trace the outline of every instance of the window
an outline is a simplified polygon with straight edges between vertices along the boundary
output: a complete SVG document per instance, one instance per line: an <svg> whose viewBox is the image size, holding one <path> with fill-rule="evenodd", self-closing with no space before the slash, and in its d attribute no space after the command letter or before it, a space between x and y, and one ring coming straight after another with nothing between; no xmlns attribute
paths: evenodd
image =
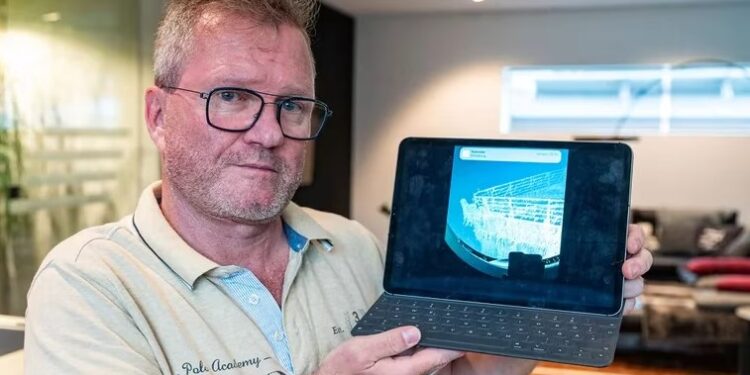
<svg viewBox="0 0 750 375"><path fill-rule="evenodd" d="M509 67L503 71L503 96L501 124L501 132L554 132L572 134L619 135L652 134L750 135L750 64L720 63L690 63L675 65Z"/></svg>

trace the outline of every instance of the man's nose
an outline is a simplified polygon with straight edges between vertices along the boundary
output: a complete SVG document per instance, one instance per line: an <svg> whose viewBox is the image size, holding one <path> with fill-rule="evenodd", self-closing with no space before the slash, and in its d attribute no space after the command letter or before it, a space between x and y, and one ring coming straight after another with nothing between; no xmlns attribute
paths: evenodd
<svg viewBox="0 0 750 375"><path fill-rule="evenodd" d="M281 125L276 115L276 107L275 103L263 103L254 126L245 132L243 136L246 142L252 142L259 143L268 149L279 145L283 143L284 137L281 127Z"/></svg>

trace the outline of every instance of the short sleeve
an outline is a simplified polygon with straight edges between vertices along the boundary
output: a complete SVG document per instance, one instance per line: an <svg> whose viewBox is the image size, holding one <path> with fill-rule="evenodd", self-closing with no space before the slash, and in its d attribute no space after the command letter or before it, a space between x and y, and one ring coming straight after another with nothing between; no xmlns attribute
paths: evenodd
<svg viewBox="0 0 750 375"><path fill-rule="evenodd" d="M53 262L46 265L36 276L28 295L24 354L25 362L25 372L31 374L161 374L160 370L147 341L127 313L118 304L112 289L103 281L82 273L72 264L57 265Z"/></svg>

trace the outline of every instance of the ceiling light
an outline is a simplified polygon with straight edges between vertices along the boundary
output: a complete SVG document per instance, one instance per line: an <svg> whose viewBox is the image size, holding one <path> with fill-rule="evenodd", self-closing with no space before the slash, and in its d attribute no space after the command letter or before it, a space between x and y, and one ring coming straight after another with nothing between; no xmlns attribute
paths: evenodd
<svg viewBox="0 0 750 375"><path fill-rule="evenodd" d="M45 22L57 22L61 20L61 14L58 12L49 12L51 13L46 13L42 15L41 19Z"/></svg>
<svg viewBox="0 0 750 375"><path fill-rule="evenodd" d="M483 0L472 0L473 2L478 3L485 1Z"/></svg>

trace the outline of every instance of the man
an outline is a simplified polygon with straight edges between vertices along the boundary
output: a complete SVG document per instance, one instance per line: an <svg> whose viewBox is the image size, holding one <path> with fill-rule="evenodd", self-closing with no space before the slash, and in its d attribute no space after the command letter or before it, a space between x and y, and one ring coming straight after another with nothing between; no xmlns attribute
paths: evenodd
<svg viewBox="0 0 750 375"><path fill-rule="evenodd" d="M421 337L416 327L403 327L376 335L351 338L348 331L380 293L383 258L371 234L355 222L334 215L300 208L289 201L300 182L306 140L316 137L329 112L324 104L315 100L313 60L306 31L316 3L298 0L175 0L170 3L157 37L155 60L155 85L146 91L147 128L162 157L163 179L145 190L133 215L111 224L88 229L59 244L44 261L29 292L26 341L26 370L32 374L196 374L200 373L255 374L420 374L438 371L442 374L524 374L534 367L531 361L427 348L413 349ZM635 230L629 237L628 249L633 256L622 266L627 278L626 295L632 298L643 290L640 275L650 267L650 252L642 250L643 236Z"/></svg>

